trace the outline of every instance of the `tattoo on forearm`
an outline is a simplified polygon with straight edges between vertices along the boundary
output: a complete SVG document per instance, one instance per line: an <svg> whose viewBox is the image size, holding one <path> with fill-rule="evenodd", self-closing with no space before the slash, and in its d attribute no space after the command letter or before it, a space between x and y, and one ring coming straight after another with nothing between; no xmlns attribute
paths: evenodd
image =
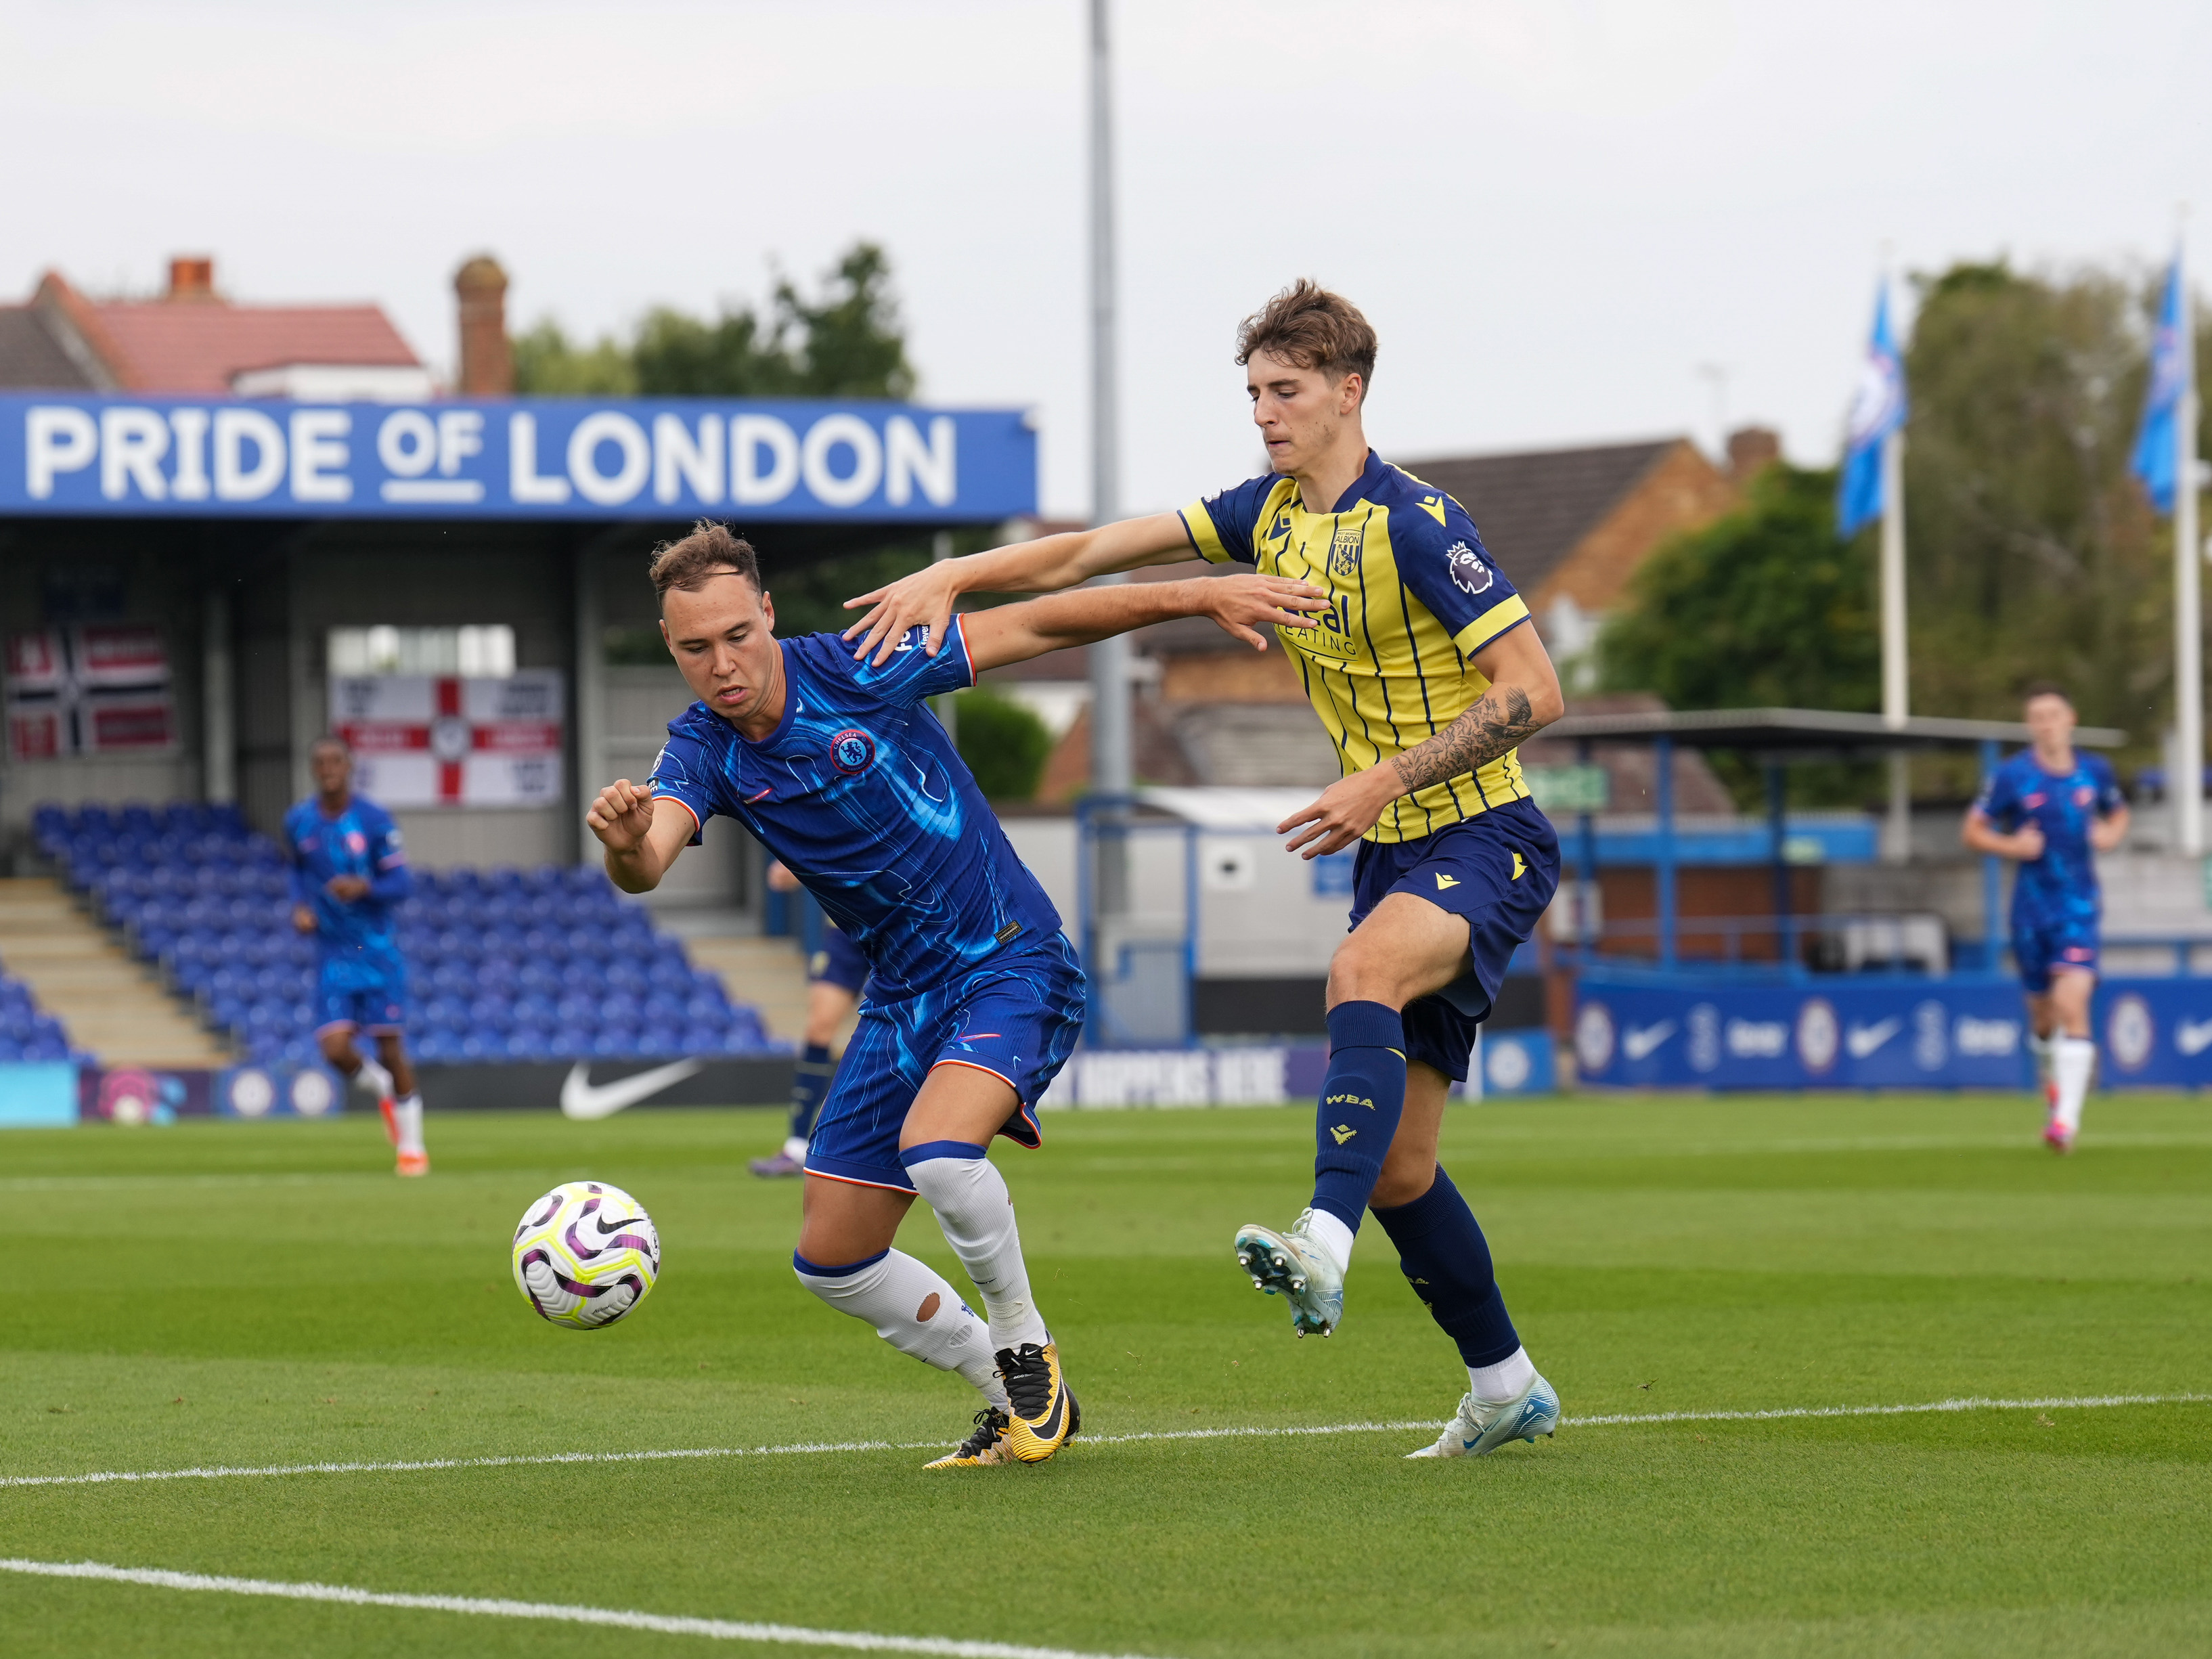
<svg viewBox="0 0 2212 1659"><path fill-rule="evenodd" d="M1527 694L1516 686L1493 688L1443 731L1394 758L1392 764L1407 793L1477 769L1516 747L1540 729Z"/></svg>

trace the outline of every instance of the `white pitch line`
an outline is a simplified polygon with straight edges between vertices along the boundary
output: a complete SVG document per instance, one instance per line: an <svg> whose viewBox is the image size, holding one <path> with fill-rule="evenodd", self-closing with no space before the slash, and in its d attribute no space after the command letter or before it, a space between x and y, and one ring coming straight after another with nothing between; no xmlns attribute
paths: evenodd
<svg viewBox="0 0 2212 1659"><path fill-rule="evenodd" d="M215 1466L161 1470L92 1472L70 1474L0 1476L0 1489L317 1474L402 1473L572 1464L605 1464L873 1451L943 1449L945 1442L851 1441L738 1447L494 1455L413 1460L304 1462L274 1466ZM1560 1426L1576 1428L1692 1422L1755 1421L1896 1416L1990 1410L2080 1409L2212 1402L2212 1392L2159 1395L2121 1395L2011 1400L1972 1396L1918 1403L1628 1413L1563 1418ZM1436 1419L1420 1419L1311 1425L1236 1426L1081 1437L1082 1446L1224 1439L1321 1437L1385 1432L1434 1432L1443 1425Z"/></svg>
<svg viewBox="0 0 2212 1659"><path fill-rule="evenodd" d="M0 1571L60 1578L88 1579L172 1589L516 1619L557 1621L734 1641L934 1656L943 1659L1139 1659L1139 1656L1112 1656L1062 1649L943 1638L902 1636L663 1614L638 1611L499 1599L384 1592L309 1582L274 1581L150 1569L133 1569L88 1561L68 1563L0 1558Z"/></svg>

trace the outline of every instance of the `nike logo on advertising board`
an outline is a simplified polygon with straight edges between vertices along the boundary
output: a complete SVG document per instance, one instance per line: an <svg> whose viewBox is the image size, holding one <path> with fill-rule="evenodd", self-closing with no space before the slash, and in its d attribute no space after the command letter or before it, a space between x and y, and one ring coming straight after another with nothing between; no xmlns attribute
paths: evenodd
<svg viewBox="0 0 2212 1659"><path fill-rule="evenodd" d="M1628 1028L1622 1035L1621 1046L1625 1057L1632 1061L1639 1061L1650 1054L1673 1035L1677 1028L1675 1023L1670 1019L1644 1029Z"/></svg>
<svg viewBox="0 0 2212 1659"><path fill-rule="evenodd" d="M1851 1026L1846 1034L1845 1047L1851 1058L1863 1060L1875 1053L1902 1029L1902 1019L1893 1017L1867 1026Z"/></svg>
<svg viewBox="0 0 2212 1659"><path fill-rule="evenodd" d="M2184 1056L2195 1056L2212 1046L2212 1019L2194 1022L2185 1019L2178 1022L2175 1030L2176 1049Z"/></svg>
<svg viewBox="0 0 2212 1659"><path fill-rule="evenodd" d="M689 1078L702 1069L703 1062L695 1059L672 1062L604 1085L591 1085L588 1062L576 1061L562 1085L559 1104L564 1116L574 1121L593 1121L608 1117Z"/></svg>

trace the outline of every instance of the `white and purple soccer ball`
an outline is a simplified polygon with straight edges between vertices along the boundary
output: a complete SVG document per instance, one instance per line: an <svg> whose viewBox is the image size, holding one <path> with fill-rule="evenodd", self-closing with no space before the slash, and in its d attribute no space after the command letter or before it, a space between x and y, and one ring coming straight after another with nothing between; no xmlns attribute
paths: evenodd
<svg viewBox="0 0 2212 1659"><path fill-rule="evenodd" d="M515 1281L538 1313L552 1324L581 1329L603 1328L624 1318L650 1291L659 1271L661 1249L654 1224L638 1202L624 1191L603 1182L562 1182L529 1206L514 1233L513 1259Z"/></svg>

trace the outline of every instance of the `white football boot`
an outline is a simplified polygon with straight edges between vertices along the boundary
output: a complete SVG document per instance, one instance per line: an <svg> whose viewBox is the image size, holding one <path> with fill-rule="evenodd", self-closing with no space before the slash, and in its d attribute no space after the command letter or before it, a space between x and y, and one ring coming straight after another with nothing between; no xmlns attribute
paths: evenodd
<svg viewBox="0 0 2212 1659"><path fill-rule="evenodd" d="M1268 1294L1283 1293L1291 1303L1295 1335L1301 1338L1312 1332L1328 1337L1341 1320L1343 1298L1343 1274L1327 1249L1310 1236L1307 1227L1314 1212L1309 1207L1287 1231L1280 1233L1253 1223L1238 1229L1234 1243L1237 1259L1257 1288Z"/></svg>
<svg viewBox="0 0 2212 1659"><path fill-rule="evenodd" d="M1539 1374L1518 1399L1500 1405L1478 1402L1471 1394L1464 1395L1455 1416L1434 1443L1406 1455L1410 1458L1441 1458L1483 1456L1516 1439L1534 1443L1539 1436L1551 1437L1561 1418L1558 1397L1550 1384Z"/></svg>

